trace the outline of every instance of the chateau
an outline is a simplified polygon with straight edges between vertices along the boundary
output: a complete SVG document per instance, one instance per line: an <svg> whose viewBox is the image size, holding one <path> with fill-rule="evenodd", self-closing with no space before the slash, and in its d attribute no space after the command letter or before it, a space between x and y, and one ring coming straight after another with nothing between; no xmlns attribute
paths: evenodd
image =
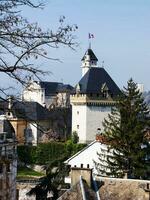
<svg viewBox="0 0 150 200"><path fill-rule="evenodd" d="M69 107L70 105L70 93L73 89L74 88L70 85L57 82L50 82L34 81L30 80L27 87L23 89L22 98L23 101L34 102L32 101L37 102L41 105L49 109L53 108L54 107Z"/></svg>
<svg viewBox="0 0 150 200"><path fill-rule="evenodd" d="M71 96L70 101L72 105L72 132L75 131L78 133L80 143L89 143L94 140L97 133L103 130L102 122L108 115L111 111L112 107L116 104L115 99L120 93L120 89L112 79L103 67L98 67L97 62L99 61L90 47L86 52L82 59L82 78L75 87L74 91Z"/></svg>

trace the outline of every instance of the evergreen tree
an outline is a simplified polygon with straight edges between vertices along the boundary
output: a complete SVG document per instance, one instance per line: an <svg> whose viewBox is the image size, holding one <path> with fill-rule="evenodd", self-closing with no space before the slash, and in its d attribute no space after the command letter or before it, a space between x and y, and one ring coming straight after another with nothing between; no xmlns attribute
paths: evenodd
<svg viewBox="0 0 150 200"><path fill-rule="evenodd" d="M127 88L124 88L123 94L117 102L116 107L112 109L112 113L105 119L103 124L104 126L104 137L107 142L108 146L107 159L105 153L105 158L103 153L99 154L100 163L96 163L97 167L102 174L105 170L106 175L117 177L123 177L126 173L128 178L150 178L150 169L149 164L150 164L149 160L150 156L150 145L147 138L144 130L149 124L148 117L147 119L148 113L148 109L141 94L137 88L137 86L131 78L127 83Z"/></svg>

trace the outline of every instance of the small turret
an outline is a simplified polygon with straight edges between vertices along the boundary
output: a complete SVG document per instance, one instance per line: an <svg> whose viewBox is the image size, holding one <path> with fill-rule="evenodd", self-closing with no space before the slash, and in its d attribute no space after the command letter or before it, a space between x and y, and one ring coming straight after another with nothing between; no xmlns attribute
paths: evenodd
<svg viewBox="0 0 150 200"><path fill-rule="evenodd" d="M89 48L85 53L85 54L81 60L82 62L82 78L84 76L89 69L89 68L93 67L97 67L97 62L98 60L91 48Z"/></svg>

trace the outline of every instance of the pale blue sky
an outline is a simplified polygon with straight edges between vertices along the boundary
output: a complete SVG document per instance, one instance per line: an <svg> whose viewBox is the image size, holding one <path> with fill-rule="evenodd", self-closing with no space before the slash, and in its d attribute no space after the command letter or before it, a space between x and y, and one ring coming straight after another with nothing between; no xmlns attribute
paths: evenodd
<svg viewBox="0 0 150 200"><path fill-rule="evenodd" d="M131 76L135 82L144 84L146 90L150 90L150 16L150 0L47 0L47 4L45 10L24 10L24 13L29 20L38 22L43 27L50 28L55 28L58 23L59 16L64 15L66 16L66 21L70 24L77 24L79 28L76 33L77 41L81 45L74 51L64 48L57 50L50 49L48 55L59 58L64 62L60 63L49 61L42 61L42 65L45 69L50 70L53 74L46 78L47 81L62 81L74 85L78 82L81 77L81 59L85 52L88 46L88 34L89 32L93 33L95 37L92 41L92 48L99 60L99 66L101 66L102 61L105 60L105 69L111 76L118 85L118 86L122 88Z"/></svg>

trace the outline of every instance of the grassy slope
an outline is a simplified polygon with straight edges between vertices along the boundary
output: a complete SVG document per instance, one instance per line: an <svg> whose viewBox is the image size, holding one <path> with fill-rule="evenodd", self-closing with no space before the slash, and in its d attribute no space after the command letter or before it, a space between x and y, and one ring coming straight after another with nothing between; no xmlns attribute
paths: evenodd
<svg viewBox="0 0 150 200"><path fill-rule="evenodd" d="M35 176L36 177L40 177L44 175L43 173L35 171L27 167L20 167L19 169L18 167L17 174L17 178L30 177L31 175L31 177Z"/></svg>

